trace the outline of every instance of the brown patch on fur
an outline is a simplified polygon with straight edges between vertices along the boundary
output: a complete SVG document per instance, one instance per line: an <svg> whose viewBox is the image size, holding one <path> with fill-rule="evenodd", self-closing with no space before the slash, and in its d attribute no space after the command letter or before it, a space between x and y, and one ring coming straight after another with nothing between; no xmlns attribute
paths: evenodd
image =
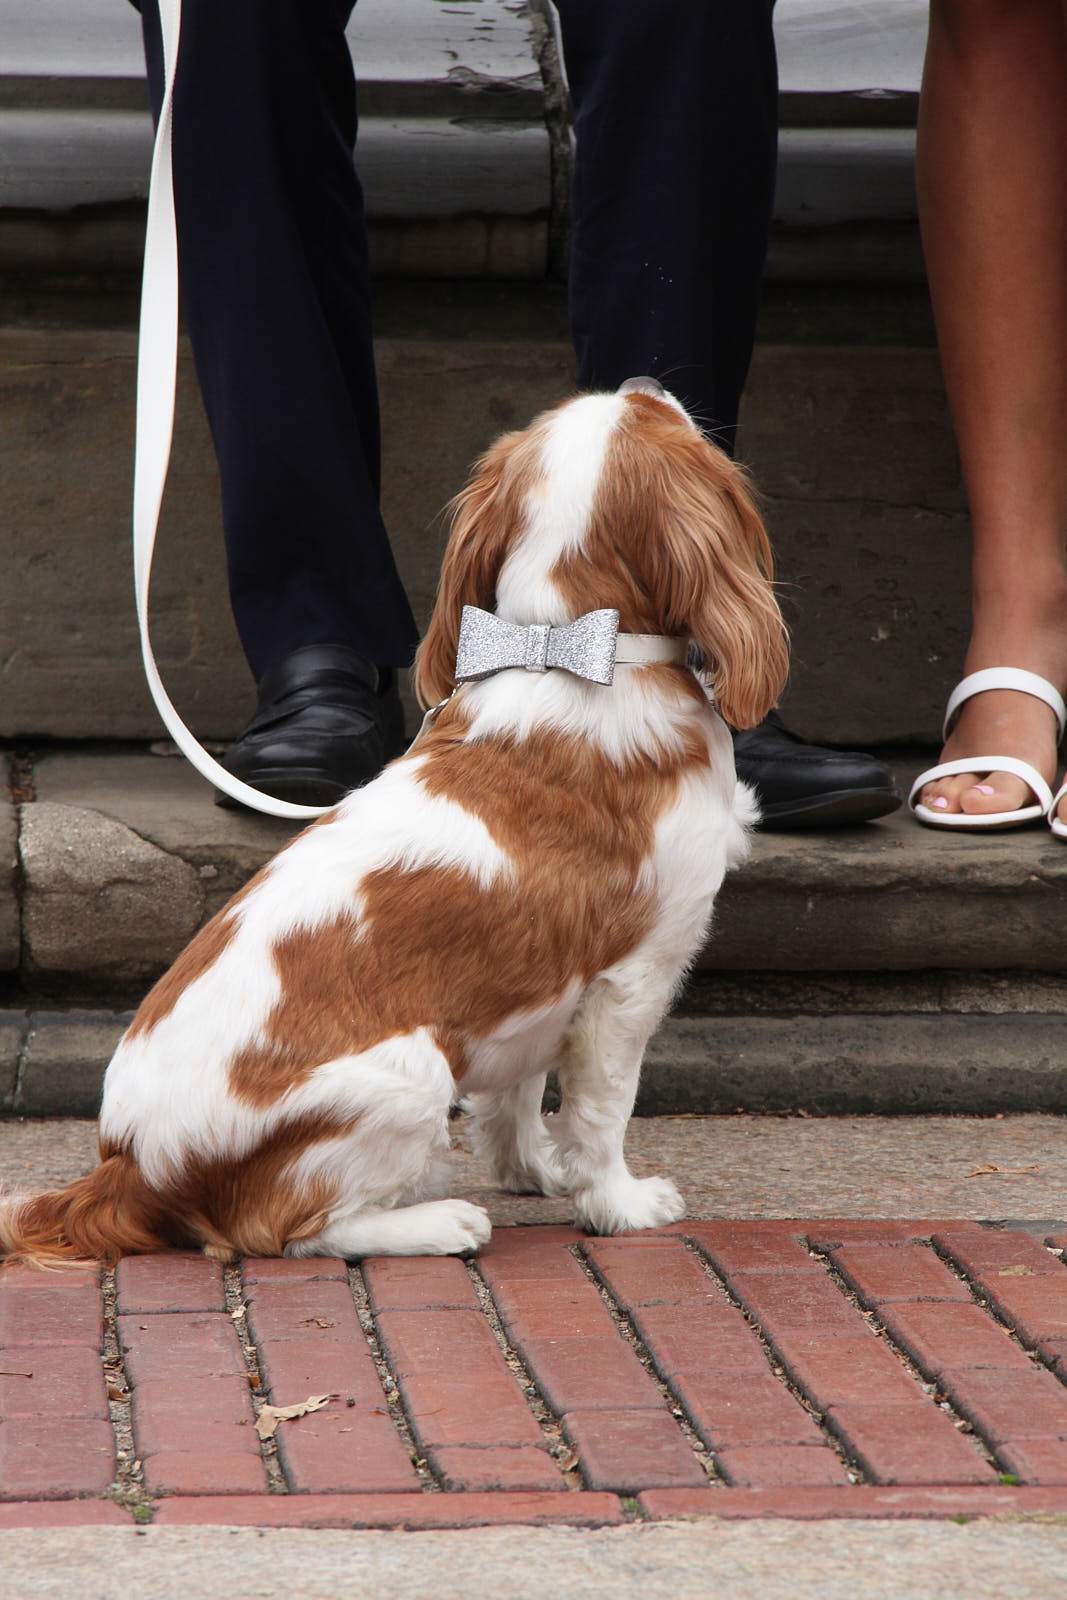
<svg viewBox="0 0 1067 1600"><path fill-rule="evenodd" d="M466 743L467 719L453 701L420 746L426 792L448 799L481 820L514 867L486 887L457 867L383 868L361 881L362 916L291 932L273 946L281 997L263 1026L264 1042L242 1049L230 1063L230 1090L245 1103L260 1109L273 1104L327 1061L366 1050L392 1037L428 1027L457 1079L464 1072L470 1043L491 1034L506 1016L549 1004L625 955L648 932L656 898L637 884L640 871L652 849L656 820L674 799L681 776L709 759L696 734L681 755L639 756L619 767L583 740L544 729L519 742L507 737Z"/></svg>
<svg viewBox="0 0 1067 1600"><path fill-rule="evenodd" d="M477 463L469 483L450 504L451 528L430 625L416 656L412 681L416 695L424 707L434 706L455 688L454 670L463 606L469 604L491 609L495 605L496 580L518 530L523 524L528 495L535 493L542 475L541 450L547 417L522 433L503 435Z"/></svg>
<svg viewBox="0 0 1067 1600"><path fill-rule="evenodd" d="M567 554L551 574L575 616L600 606L619 610L621 631L691 637L703 651L723 717L736 728L757 724L780 697L788 669L787 637L772 585L773 563L769 542L744 472L666 403L640 393L628 396L626 412L610 443L589 524L581 549Z"/></svg>
<svg viewBox="0 0 1067 1600"><path fill-rule="evenodd" d="M142 1002L126 1034L126 1038L132 1040L149 1033L172 1012L182 994L212 967L236 936L239 926L236 912L249 895L263 882L271 867L269 862L257 872L193 938L168 970L156 983ZM333 809L311 823L298 837L336 820L337 812Z"/></svg>
<svg viewBox="0 0 1067 1600"><path fill-rule="evenodd" d="M42 1266L68 1265L80 1261L114 1262L123 1255L158 1250L170 1241L161 1229L158 1200L146 1184L136 1162L126 1153L113 1153L91 1173L58 1191L50 1191L13 1204L6 1212L0 1225L0 1239L6 1263L27 1262Z"/></svg>
<svg viewBox="0 0 1067 1600"><path fill-rule="evenodd" d="M8 1261L55 1266L86 1260L110 1264L127 1255L198 1244L219 1260L232 1260L236 1254L280 1256L288 1242L319 1233L335 1200L334 1187L320 1180L297 1186L285 1171L309 1146L351 1132L356 1120L311 1113L282 1125L244 1158L189 1155L180 1174L156 1189L148 1184L131 1152L103 1145L99 1167L61 1190L37 1195L0 1211L0 1251Z"/></svg>

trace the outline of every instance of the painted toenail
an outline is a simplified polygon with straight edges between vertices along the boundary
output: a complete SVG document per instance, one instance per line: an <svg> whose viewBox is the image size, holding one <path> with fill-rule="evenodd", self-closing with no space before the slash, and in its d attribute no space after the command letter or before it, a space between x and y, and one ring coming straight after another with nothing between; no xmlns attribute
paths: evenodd
<svg viewBox="0 0 1067 1600"><path fill-rule="evenodd" d="M995 790L993 786L988 784L979 784L974 786L976 792L986 795L991 795L995 793Z"/></svg>
<svg viewBox="0 0 1067 1600"><path fill-rule="evenodd" d="M938 809L947 809L948 805L948 800L944 797L935 797L931 803L932 807Z"/></svg>

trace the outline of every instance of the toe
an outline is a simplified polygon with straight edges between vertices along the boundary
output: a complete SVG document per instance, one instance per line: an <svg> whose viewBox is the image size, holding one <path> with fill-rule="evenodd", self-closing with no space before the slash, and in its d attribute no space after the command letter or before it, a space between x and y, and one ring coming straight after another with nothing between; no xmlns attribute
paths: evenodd
<svg viewBox="0 0 1067 1600"><path fill-rule="evenodd" d="M962 809L961 802L962 797L972 786L981 781L977 773L968 773L944 778L925 786L921 793L921 803L929 809L946 813L957 813Z"/></svg>
<svg viewBox="0 0 1067 1600"><path fill-rule="evenodd" d="M995 772L981 777L965 789L960 798L961 809L968 814L979 815L1015 811L1034 803L1034 796L1025 781L1011 774Z"/></svg>

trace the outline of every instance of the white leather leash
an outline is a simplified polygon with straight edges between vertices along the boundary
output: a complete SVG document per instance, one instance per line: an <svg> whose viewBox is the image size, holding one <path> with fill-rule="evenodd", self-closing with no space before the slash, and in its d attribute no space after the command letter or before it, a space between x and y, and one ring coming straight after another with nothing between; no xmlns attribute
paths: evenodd
<svg viewBox="0 0 1067 1600"><path fill-rule="evenodd" d="M295 820L314 819L330 809L276 800L234 777L203 748L178 714L160 677L150 640L149 601L152 564L161 505L170 461L175 409L179 306L177 232L174 199L171 134L174 84L181 26L181 0L158 0L164 56L165 92L154 144L148 200L138 352L133 508L133 555L136 604L143 662L150 692L170 736L195 769L219 790L245 806L268 815Z"/></svg>
<svg viewBox="0 0 1067 1600"><path fill-rule="evenodd" d="M133 506L133 555L136 604L142 655L148 685L160 717L177 746L198 773L223 793L254 811L289 820L313 820L332 808L297 804L273 798L234 777L204 749L181 718L162 681L151 644L149 620L150 579L160 512L170 461L175 411L179 310L177 231L174 197L172 150L173 97L181 27L181 0L158 0L164 60L165 90L154 145L148 198L138 350ZM618 634L615 661L628 664L685 661L686 641L655 636ZM424 731L441 707L434 707L423 722Z"/></svg>

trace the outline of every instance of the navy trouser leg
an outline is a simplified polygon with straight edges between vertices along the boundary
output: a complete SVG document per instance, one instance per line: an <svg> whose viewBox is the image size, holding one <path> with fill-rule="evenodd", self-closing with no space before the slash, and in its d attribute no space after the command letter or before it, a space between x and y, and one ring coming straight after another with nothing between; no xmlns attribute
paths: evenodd
<svg viewBox="0 0 1067 1600"><path fill-rule="evenodd" d="M557 0L576 137L570 287L572 325L582 387L608 389L637 374L658 376L726 449L733 449L739 402L749 368L773 196L777 146L777 68L772 26L773 0Z"/></svg>
<svg viewBox="0 0 1067 1600"><path fill-rule="evenodd" d="M174 111L174 161L183 313L219 460L231 599L243 646L257 678L296 647L316 643L346 644L381 666L408 663L418 636L379 511L380 447L363 197L352 159L357 128L356 83L344 32L351 0L184 0ZM151 0L142 8L150 87L157 112L163 94L158 12Z"/></svg>

